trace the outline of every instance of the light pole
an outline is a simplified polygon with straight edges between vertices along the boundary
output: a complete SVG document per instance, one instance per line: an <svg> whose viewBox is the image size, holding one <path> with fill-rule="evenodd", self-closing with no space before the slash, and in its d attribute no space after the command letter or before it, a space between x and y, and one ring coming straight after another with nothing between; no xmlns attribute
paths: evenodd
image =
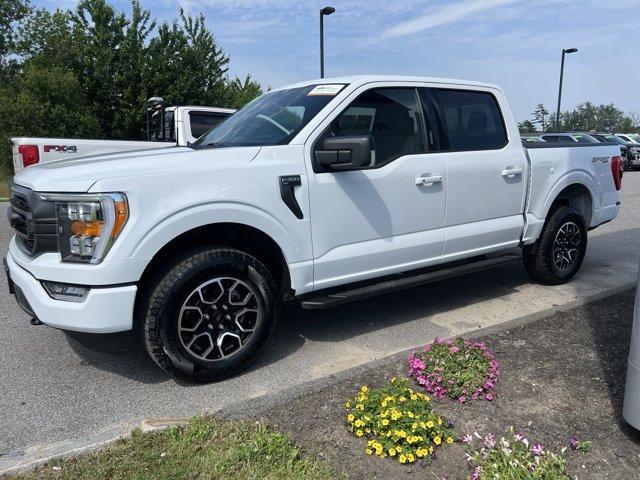
<svg viewBox="0 0 640 480"><path fill-rule="evenodd" d="M567 49L562 49L562 56L560 74L559 88L557 108L556 117L556 131L560 131L560 116L561 100L563 80L563 74L565 58L565 54L576 53L579 50L576 48L571 48Z"/></svg>
<svg viewBox="0 0 640 480"><path fill-rule="evenodd" d="M330 15L335 12L335 8L330 6L326 6L320 10L320 77L324 79L324 32L323 19L325 15Z"/></svg>

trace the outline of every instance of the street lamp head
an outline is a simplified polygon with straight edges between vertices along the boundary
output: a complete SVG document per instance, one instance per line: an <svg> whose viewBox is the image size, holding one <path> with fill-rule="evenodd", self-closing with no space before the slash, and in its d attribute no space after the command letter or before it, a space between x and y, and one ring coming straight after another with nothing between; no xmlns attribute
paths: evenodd
<svg viewBox="0 0 640 480"><path fill-rule="evenodd" d="M564 49L562 50L566 53L574 53L578 51L578 49L576 48L571 48L567 49Z"/></svg>
<svg viewBox="0 0 640 480"><path fill-rule="evenodd" d="M330 6L326 6L320 10L321 15L330 15L335 12L335 8Z"/></svg>

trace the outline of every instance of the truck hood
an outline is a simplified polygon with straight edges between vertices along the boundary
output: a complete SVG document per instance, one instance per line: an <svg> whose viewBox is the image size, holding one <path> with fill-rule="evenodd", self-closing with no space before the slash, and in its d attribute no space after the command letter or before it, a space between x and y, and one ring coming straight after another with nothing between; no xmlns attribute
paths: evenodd
<svg viewBox="0 0 640 480"><path fill-rule="evenodd" d="M187 147L176 147L163 150L141 151L55 161L27 167L14 177L15 183L39 192L86 192L97 182L114 179L165 173L169 175L173 173L194 170L211 169L217 166L226 167L234 163L251 161L258 153L261 147L238 147L199 149L195 150Z"/></svg>

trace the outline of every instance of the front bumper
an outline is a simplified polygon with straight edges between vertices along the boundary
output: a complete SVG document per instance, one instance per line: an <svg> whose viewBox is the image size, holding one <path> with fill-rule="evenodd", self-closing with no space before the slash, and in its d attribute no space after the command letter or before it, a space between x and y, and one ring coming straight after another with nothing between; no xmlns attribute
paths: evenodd
<svg viewBox="0 0 640 480"><path fill-rule="evenodd" d="M10 252L5 260L8 271L10 289L13 289L16 299L25 312L45 324L59 329L90 333L110 333L131 330L133 322L133 311L137 288L135 285L129 285L110 287L92 287L83 302L76 302L56 300L50 297L40 282L26 270L18 265Z"/></svg>

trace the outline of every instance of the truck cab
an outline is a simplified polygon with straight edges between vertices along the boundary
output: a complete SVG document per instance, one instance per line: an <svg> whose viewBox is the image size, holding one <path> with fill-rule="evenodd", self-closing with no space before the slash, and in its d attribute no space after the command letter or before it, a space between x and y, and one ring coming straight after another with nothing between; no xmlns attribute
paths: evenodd
<svg viewBox="0 0 640 480"><path fill-rule="evenodd" d="M134 331L154 361L174 377L193 382L210 382L238 373L258 358L280 315L282 301L297 301L305 308L330 308L349 301L520 260L534 281L555 286L570 281L579 271L586 252L588 231L614 219L618 215L621 159L618 145L533 143L524 148L505 94L498 86L470 81L388 75L343 77L308 81L266 92L191 144L166 149L124 153L38 165L21 171L11 187L10 223L15 231L6 260L9 282L20 305L31 317L56 328L93 333Z"/></svg>

